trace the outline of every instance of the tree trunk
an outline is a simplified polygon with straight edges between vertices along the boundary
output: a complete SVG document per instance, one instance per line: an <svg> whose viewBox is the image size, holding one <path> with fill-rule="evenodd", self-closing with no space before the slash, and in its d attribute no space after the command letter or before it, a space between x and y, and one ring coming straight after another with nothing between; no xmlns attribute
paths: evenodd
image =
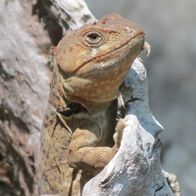
<svg viewBox="0 0 196 196"><path fill-rule="evenodd" d="M39 0L33 4L30 0L1 0L0 5L0 33L1 37L0 44L0 95L0 195L14 195L18 196L27 195L39 195L39 173L40 132L42 125L42 121L46 109L49 90L49 83L51 76L51 66L48 57L48 53L50 45L56 45L64 34L69 29L75 29L87 23L95 21L94 17L90 12L82 0ZM124 100L127 104L127 114L126 118L127 126L124 131L123 139L121 148L114 158L102 172L88 183L84 189L84 195L94 194L95 195L107 195L108 191L117 195L160 195L164 193L168 195L173 195L165 177L167 174L162 172L160 164L160 144L158 138L158 134L161 127L153 117L148 106L148 91L146 83L146 79L145 69L142 64L136 61L125 82L125 89L132 90L136 89L136 98L142 98L142 101L130 101L131 97L122 90ZM93 187L93 193L89 186ZM141 93L144 97L140 97ZM172 185L176 188L176 184Z"/></svg>

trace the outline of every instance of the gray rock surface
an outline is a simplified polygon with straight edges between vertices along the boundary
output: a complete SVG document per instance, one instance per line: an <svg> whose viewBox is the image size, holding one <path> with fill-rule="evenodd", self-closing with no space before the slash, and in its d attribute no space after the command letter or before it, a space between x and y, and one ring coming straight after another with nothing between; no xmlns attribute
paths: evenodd
<svg viewBox="0 0 196 196"><path fill-rule="evenodd" d="M151 44L151 54L144 62L148 71L150 98L150 104L153 112L158 119L163 125L165 129L161 137L163 144L163 161L165 169L176 174L181 186L182 195L189 196L196 196L196 137L196 64L196 40L195 38L196 32L195 22L196 16L195 10L196 6L196 0L175 0L171 1L167 0L163 1L149 0L150 1L134 0L127 0L115 1L111 0L103 1L96 1L86 0L89 7L98 19L108 13L116 12L135 21L145 29L147 41Z"/></svg>

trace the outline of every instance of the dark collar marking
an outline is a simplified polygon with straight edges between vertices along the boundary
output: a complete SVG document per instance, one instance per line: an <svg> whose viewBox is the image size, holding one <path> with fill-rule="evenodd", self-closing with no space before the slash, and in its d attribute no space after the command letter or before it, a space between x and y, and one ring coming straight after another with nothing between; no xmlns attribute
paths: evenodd
<svg viewBox="0 0 196 196"><path fill-rule="evenodd" d="M72 102L68 104L66 108L59 108L58 107L57 112L66 117L69 117L75 114L77 114L83 112L87 112L87 111L81 104L73 102Z"/></svg>

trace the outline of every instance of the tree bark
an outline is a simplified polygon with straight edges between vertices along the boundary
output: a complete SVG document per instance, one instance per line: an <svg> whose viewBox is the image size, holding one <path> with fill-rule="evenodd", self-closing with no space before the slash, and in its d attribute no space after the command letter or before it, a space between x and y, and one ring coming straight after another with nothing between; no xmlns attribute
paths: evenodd
<svg viewBox="0 0 196 196"><path fill-rule="evenodd" d="M5 0L1 0L0 5L0 33L1 37L0 44L0 110L0 195L39 195L39 162L40 132L45 111L46 110L49 90L49 83L51 76L51 66L48 60L48 51L50 45L56 45L67 30L78 28L86 23L90 23L96 20L82 0L39 0L33 3L29 0L15 0L11 1ZM165 193L172 196L172 192L165 177L167 174L161 170L160 157L160 143L158 139L158 134L161 129L161 127L151 114L148 104L148 93L145 69L142 64L136 61L125 82L125 89L133 91L134 98L142 98L134 102L127 91L122 89L123 99L122 103L126 103L126 121L127 125L124 131L122 145L119 151L114 158L99 175L92 179L84 188L84 195L107 195L108 191L117 195L162 195ZM172 186L178 191L175 182Z"/></svg>

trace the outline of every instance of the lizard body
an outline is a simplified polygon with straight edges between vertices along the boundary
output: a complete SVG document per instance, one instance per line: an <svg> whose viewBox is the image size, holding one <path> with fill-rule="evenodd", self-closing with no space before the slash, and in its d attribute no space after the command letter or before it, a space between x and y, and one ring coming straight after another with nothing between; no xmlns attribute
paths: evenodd
<svg viewBox="0 0 196 196"><path fill-rule="evenodd" d="M55 50L54 57L53 79L51 85L51 91L49 101L49 105L44 123L44 127L42 131L42 193L46 194L79 195L84 184L101 170L112 158L117 150L112 139L116 125L117 99L119 92L119 87L122 83L125 76L135 58L139 55L144 46L144 34L141 28L132 22L123 18L116 14L112 14L104 17L96 23L87 25L66 35L59 43Z"/></svg>

